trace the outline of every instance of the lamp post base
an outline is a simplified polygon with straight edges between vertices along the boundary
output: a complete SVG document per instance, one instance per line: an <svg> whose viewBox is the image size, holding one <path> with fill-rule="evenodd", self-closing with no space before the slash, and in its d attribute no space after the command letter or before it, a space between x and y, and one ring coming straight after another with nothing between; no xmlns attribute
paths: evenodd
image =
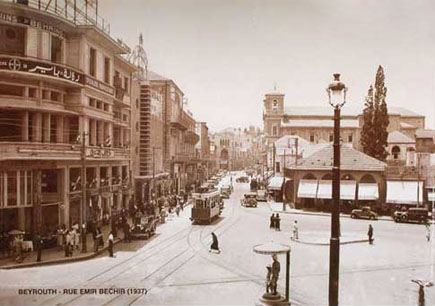
<svg viewBox="0 0 435 306"><path fill-rule="evenodd" d="M265 293L263 295L256 304L256 306L287 306L291 305L290 302L285 299L285 297L278 293L277 294Z"/></svg>

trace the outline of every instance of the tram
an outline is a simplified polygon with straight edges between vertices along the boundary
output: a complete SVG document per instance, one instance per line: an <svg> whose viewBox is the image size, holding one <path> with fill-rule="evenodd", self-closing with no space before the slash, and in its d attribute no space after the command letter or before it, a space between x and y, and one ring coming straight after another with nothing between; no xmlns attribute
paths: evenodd
<svg viewBox="0 0 435 306"><path fill-rule="evenodd" d="M198 223L206 223L208 224L212 222L212 220L218 217L222 209L221 204L223 201L221 200L220 193L218 189L207 185L204 185L198 188L197 192L192 194L193 202L191 221Z"/></svg>

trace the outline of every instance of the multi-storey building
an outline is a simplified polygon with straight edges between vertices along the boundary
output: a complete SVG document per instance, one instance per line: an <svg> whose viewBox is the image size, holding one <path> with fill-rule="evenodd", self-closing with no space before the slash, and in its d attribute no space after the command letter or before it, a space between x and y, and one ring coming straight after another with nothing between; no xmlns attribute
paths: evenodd
<svg viewBox="0 0 435 306"><path fill-rule="evenodd" d="M211 146L209 135L209 130L207 126L206 122L196 122L196 133L199 137L199 140L195 147L197 152L197 156L199 160L198 167L198 180L201 181L206 180L210 174L214 169L214 162L211 158L210 152Z"/></svg>
<svg viewBox="0 0 435 306"><path fill-rule="evenodd" d="M97 221L128 204L131 195L130 132L133 95L131 77L136 68L123 59L121 55L129 51L127 47L110 36L100 17L95 17L95 8L86 1L77 0L75 8L67 1L42 1L0 1L0 149L2 153L0 159L0 231L16 228L28 231L52 231L60 224L70 225L76 222Z"/></svg>

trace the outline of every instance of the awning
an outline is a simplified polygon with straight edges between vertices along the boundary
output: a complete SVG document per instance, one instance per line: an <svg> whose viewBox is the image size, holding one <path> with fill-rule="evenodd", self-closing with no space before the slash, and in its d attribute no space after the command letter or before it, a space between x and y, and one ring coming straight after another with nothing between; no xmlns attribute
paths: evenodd
<svg viewBox="0 0 435 306"><path fill-rule="evenodd" d="M269 182L268 187L269 190L281 190L284 182L284 178L283 177L275 176L276 177L272 177ZM288 177L287 179L286 177L285 181L289 181Z"/></svg>
<svg viewBox="0 0 435 306"><path fill-rule="evenodd" d="M356 190L356 181L348 180L341 180L340 183L340 199L345 200L355 200Z"/></svg>
<svg viewBox="0 0 435 306"><path fill-rule="evenodd" d="M415 204L423 202L423 182L411 181L387 181L387 196L386 203L416 205ZM417 194L418 196L418 202L417 199Z"/></svg>
<svg viewBox="0 0 435 306"><path fill-rule="evenodd" d="M356 181L349 181L341 180L340 183L340 199L343 200L355 200L356 188ZM318 188L317 197L319 199L332 199L332 181L330 180L321 180L320 179Z"/></svg>
<svg viewBox="0 0 435 306"><path fill-rule="evenodd" d="M317 198L322 199L332 199L332 181L330 180L320 180L319 183L317 195Z"/></svg>
<svg viewBox="0 0 435 306"><path fill-rule="evenodd" d="M429 192L428 195L428 201L432 202L435 201L435 192Z"/></svg>
<svg viewBox="0 0 435 306"><path fill-rule="evenodd" d="M358 200L378 200L379 198L379 194L378 187L377 183L359 183L358 186Z"/></svg>
<svg viewBox="0 0 435 306"><path fill-rule="evenodd" d="M299 198L316 198L317 192L318 184L317 180L302 179L299 183L298 191L297 196Z"/></svg>

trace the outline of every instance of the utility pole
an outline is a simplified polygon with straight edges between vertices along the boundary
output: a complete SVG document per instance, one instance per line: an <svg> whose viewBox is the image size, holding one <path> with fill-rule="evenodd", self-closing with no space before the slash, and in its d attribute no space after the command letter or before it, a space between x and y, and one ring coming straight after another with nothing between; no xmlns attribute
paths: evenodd
<svg viewBox="0 0 435 306"><path fill-rule="evenodd" d="M283 207L283 211L286 211L285 200L285 181L286 175L285 171L286 163L286 149L284 146L284 154L283 171L283 181L281 189L282 189L282 195Z"/></svg>
<svg viewBox="0 0 435 306"><path fill-rule="evenodd" d="M84 226L86 222L86 167L86 149L85 142L86 132L83 132L81 142L82 140L81 156L82 154L82 167L81 172L82 180L82 197L80 215L80 225L82 241L82 253L86 253L87 251L87 241L86 243L87 228Z"/></svg>
<svg viewBox="0 0 435 306"><path fill-rule="evenodd" d="M276 158L275 156L276 152L275 143L273 143L272 152L273 156L272 154L272 161L273 173L275 177L276 169L276 165L275 158Z"/></svg>

